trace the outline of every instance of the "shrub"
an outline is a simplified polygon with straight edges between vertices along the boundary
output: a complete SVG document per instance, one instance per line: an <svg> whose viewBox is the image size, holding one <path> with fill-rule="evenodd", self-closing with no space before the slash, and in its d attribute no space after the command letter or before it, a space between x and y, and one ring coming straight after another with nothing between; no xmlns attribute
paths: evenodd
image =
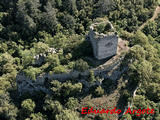
<svg viewBox="0 0 160 120"><path fill-rule="evenodd" d="M66 67L62 65L60 65L54 68L53 69L54 73L58 74L62 73L66 73L67 71Z"/></svg>
<svg viewBox="0 0 160 120"><path fill-rule="evenodd" d="M88 63L84 61L81 59L79 60L78 60L75 62L74 69L79 71L83 71L82 72L89 69L89 67Z"/></svg>
<svg viewBox="0 0 160 120"><path fill-rule="evenodd" d="M130 98L130 92L129 94L128 90L124 90L122 93L124 99L127 100L128 100L129 96Z"/></svg>
<svg viewBox="0 0 160 120"><path fill-rule="evenodd" d="M29 116L31 117L26 119L27 120L46 120L46 115L45 117L42 113L38 112L39 113L33 113Z"/></svg>
<svg viewBox="0 0 160 120"><path fill-rule="evenodd" d="M94 93L95 93L96 96L101 97L103 94L104 96L104 89L100 86L96 88Z"/></svg>
<svg viewBox="0 0 160 120"><path fill-rule="evenodd" d="M124 119L128 120L132 120L132 118L130 114L127 114L122 116L122 120L126 120Z"/></svg>
<svg viewBox="0 0 160 120"><path fill-rule="evenodd" d="M82 89L83 85L82 87L82 83L79 83L73 84L69 82L68 83L66 82L62 84L61 91L60 90L61 95L65 98L65 97L74 96L78 93L80 93Z"/></svg>
<svg viewBox="0 0 160 120"><path fill-rule="evenodd" d="M76 113L76 112L69 110L63 110L61 113L56 115L56 120L79 120L79 118L77 114Z"/></svg>
<svg viewBox="0 0 160 120"><path fill-rule="evenodd" d="M90 72L89 78L89 82L91 82L91 83L96 81L95 77L94 72L92 69Z"/></svg>
<svg viewBox="0 0 160 120"><path fill-rule="evenodd" d="M55 67L59 66L60 64L59 56L56 54L52 55L54 54L49 54L46 58L46 62L50 63L49 64L49 70L53 69Z"/></svg>
<svg viewBox="0 0 160 120"><path fill-rule="evenodd" d="M28 113L30 113L34 111L36 105L35 105L34 101L31 100L31 99L27 99L23 101L21 105L22 109Z"/></svg>
<svg viewBox="0 0 160 120"><path fill-rule="evenodd" d="M27 76L34 80L36 80L36 76L40 74L42 72L40 68L35 68L31 66L30 65L27 69L23 70Z"/></svg>
<svg viewBox="0 0 160 120"><path fill-rule="evenodd" d="M113 32L113 29L112 31L110 23L102 23L94 27L94 30L99 33L102 33L107 34L107 32Z"/></svg>
<svg viewBox="0 0 160 120"><path fill-rule="evenodd" d="M72 97L70 99L69 97L67 104L66 102L66 107L69 109L73 110L76 109L76 108L78 105L79 104L77 99Z"/></svg>
<svg viewBox="0 0 160 120"><path fill-rule="evenodd" d="M129 40L129 41L133 39L133 34L128 32L124 30L121 30L120 33L120 37L124 39Z"/></svg>
<svg viewBox="0 0 160 120"><path fill-rule="evenodd" d="M48 112L51 111L53 115L61 113L63 109L63 107L60 102L56 100L54 102L53 100L49 98L50 99L45 99L43 109Z"/></svg>

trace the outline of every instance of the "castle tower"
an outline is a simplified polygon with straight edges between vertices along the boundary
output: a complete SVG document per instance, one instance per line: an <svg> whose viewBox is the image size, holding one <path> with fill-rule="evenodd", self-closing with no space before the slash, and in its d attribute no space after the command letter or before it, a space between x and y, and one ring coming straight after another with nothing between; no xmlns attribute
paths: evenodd
<svg viewBox="0 0 160 120"><path fill-rule="evenodd" d="M114 29L112 25L109 21L104 21L106 22L95 23L90 26L89 38L92 45L94 56L96 59L100 60L111 57L117 54L118 37L114 31Z"/></svg>

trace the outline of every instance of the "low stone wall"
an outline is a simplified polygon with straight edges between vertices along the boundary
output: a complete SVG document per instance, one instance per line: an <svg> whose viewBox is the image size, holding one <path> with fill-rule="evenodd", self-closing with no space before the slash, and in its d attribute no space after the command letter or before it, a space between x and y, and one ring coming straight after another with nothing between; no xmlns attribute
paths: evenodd
<svg viewBox="0 0 160 120"><path fill-rule="evenodd" d="M45 85L46 79L47 81L54 80L59 80L61 82L65 82L67 80L74 79L78 79L78 82L81 82L85 87L87 89L93 85L98 84L96 85L100 85L102 81L101 82L97 81L96 83L91 84L84 79L87 79L89 75L89 70L88 70L84 72L72 71L68 73L56 74L48 74L50 73L43 74L37 77L36 80L33 80L25 75L26 74L20 73L18 74L16 78L18 89L20 95L26 92L34 93L32 92L37 91L42 91L47 93L49 92L47 88L46 89L44 83ZM93 70L95 74L95 76L99 76L103 78L108 78L114 80L118 79L119 76L123 73L125 69L124 70L116 69L114 68L119 68L121 62L123 58L123 57L119 59L114 61L110 64L105 64L90 70ZM107 73L112 70L114 71L112 75L107 74Z"/></svg>

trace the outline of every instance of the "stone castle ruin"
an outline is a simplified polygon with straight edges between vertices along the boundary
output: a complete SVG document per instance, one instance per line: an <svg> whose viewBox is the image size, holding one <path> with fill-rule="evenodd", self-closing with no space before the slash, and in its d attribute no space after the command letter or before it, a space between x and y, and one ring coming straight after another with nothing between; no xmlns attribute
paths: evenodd
<svg viewBox="0 0 160 120"><path fill-rule="evenodd" d="M120 75L127 69L125 67L124 70L120 70L119 67L124 57L120 56L123 51L127 51L128 49L125 45L124 41L120 39L118 41L118 37L114 31L113 27L111 23L107 21L108 22L100 22L92 24L90 28L89 36L88 36L92 44L95 58L99 60L103 59L116 55L109 60L105 63L95 68L90 69L94 71L95 76L100 76L103 78L105 78L113 80L117 80ZM91 84L85 80L88 76L90 71L86 70L85 72L73 71L68 72L68 73L57 74L51 73L53 74L48 73L44 73L38 76L37 75L35 80L31 79L33 78L28 77L23 73L19 73L16 78L17 85L19 94L21 95L26 92L33 93L35 93L35 91L42 91L46 93L50 92L49 91L47 87L45 85L46 81L54 80L58 80L61 82L72 79L76 79L81 83L83 84L85 92L87 92L92 85L93 84ZM42 64L44 59L48 53L55 54L57 53L57 50L53 48L49 48L49 50L45 53L34 56L37 65L41 65ZM98 81L97 81L93 85L98 85L102 83ZM81 78L78 77L82 76L81 77Z"/></svg>
<svg viewBox="0 0 160 120"><path fill-rule="evenodd" d="M102 21L104 22L96 23L95 23L90 26L89 37L90 41L92 45L94 56L96 59L100 60L111 57L117 54L118 38L118 37L114 31L114 29L112 25L109 21Z"/></svg>

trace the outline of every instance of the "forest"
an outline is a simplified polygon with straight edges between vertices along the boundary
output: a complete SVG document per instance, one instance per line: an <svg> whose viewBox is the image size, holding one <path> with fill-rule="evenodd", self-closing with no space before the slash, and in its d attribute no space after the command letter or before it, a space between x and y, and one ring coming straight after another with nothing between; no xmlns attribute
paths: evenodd
<svg viewBox="0 0 160 120"><path fill-rule="evenodd" d="M0 120L85 120L141 120L160 120L160 0L0 0ZM119 69L128 68L115 82L114 80L101 78L100 76L94 74L93 68L96 66L86 58L93 58L92 46L89 41L86 41L90 25L99 18L106 19L112 23L120 38L127 41L129 49L124 55L124 58ZM24 91L23 94L19 94L17 79L17 75L22 73L27 77L33 80L33 82L36 81L37 77L46 73L53 74L51 73L60 74L66 73L74 71L84 72L88 70L90 74L84 78L79 74L79 78L75 78L69 79L64 82L56 79L46 80L44 85L48 90L48 92L36 91L32 94ZM132 109L145 109L148 107L155 110L155 114L141 114L139 117L134 114L128 114L120 116L112 115L111 119L107 114L87 115L82 115L81 112L82 107L90 107L95 105L96 100L106 101L110 100L111 103L115 103L117 108L122 109L130 103L132 104ZM113 94L112 88L116 89L118 96L112 96ZM88 92L85 92L86 88L85 82L89 84L93 86L87 88ZM102 79L104 79L101 85L95 84ZM137 88L136 94L133 96L133 91ZM100 31L104 32L103 28L99 27ZM38 58L43 60L37 63ZM84 82L79 82L83 78Z"/></svg>

